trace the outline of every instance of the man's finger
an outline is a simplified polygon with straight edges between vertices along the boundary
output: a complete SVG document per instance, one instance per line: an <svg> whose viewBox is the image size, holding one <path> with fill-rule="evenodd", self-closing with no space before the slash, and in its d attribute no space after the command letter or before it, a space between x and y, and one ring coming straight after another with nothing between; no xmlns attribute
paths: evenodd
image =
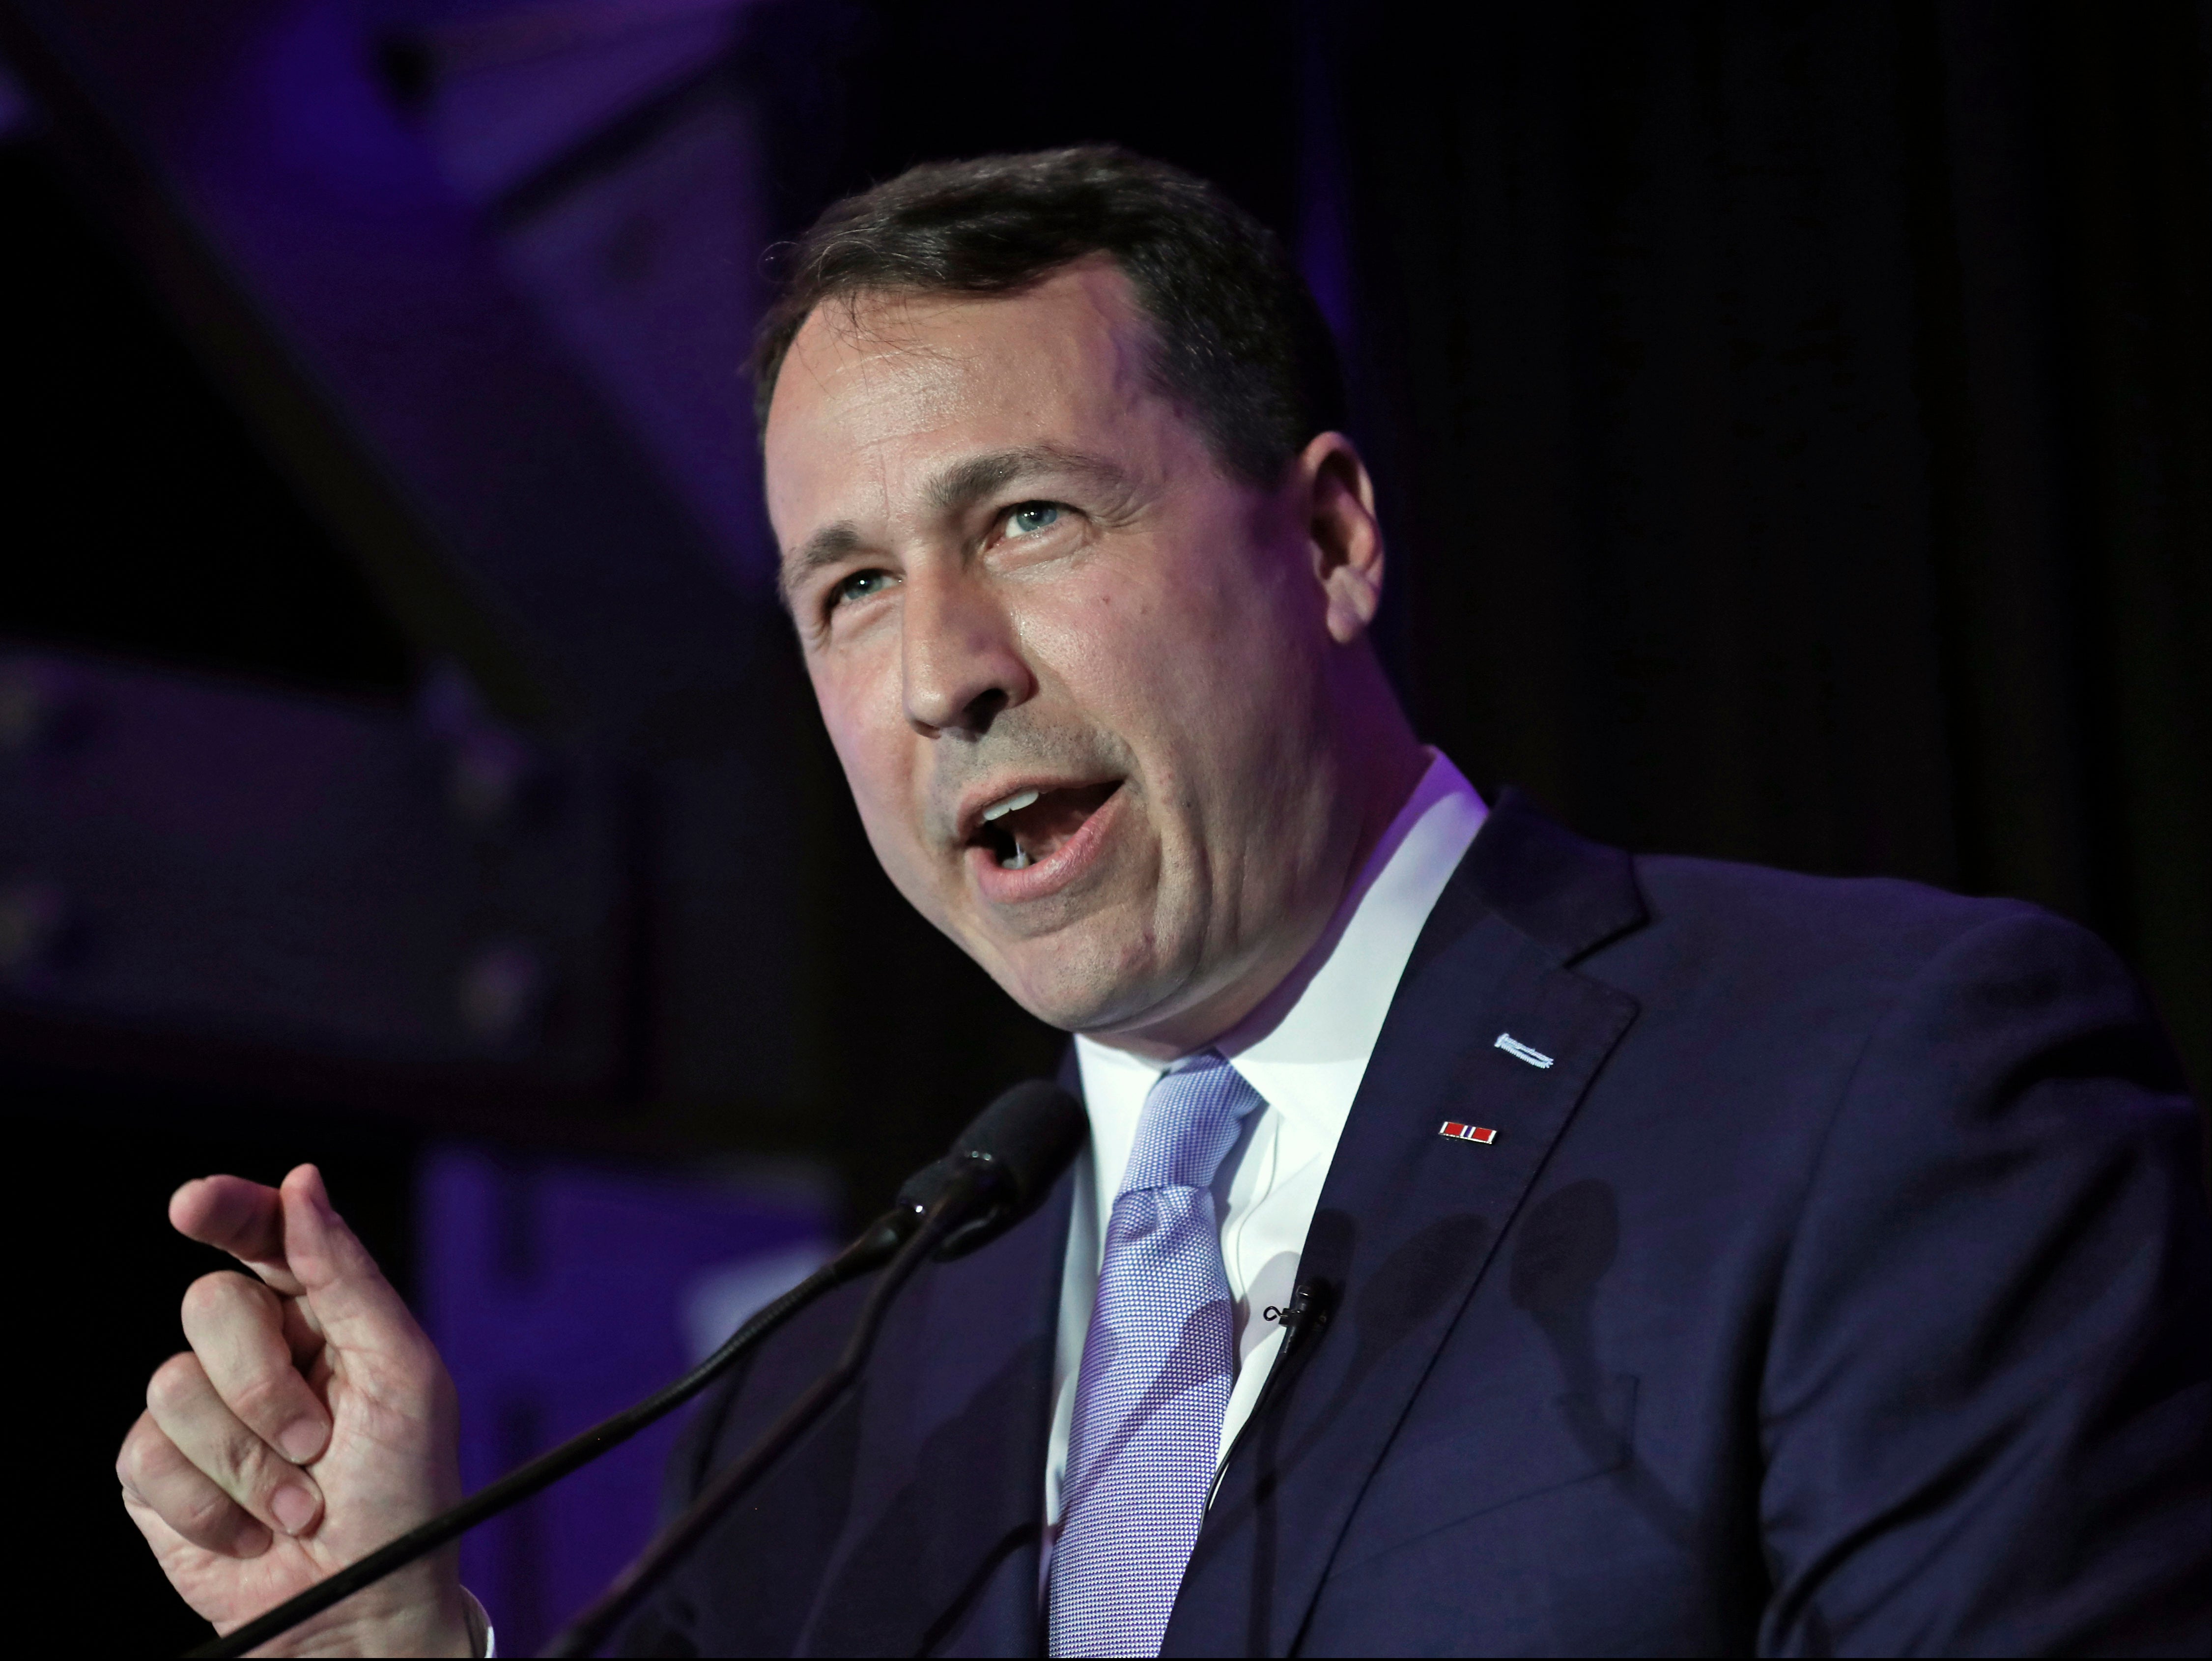
<svg viewBox="0 0 2212 1661"><path fill-rule="evenodd" d="M231 1499L267 1525L291 1536L311 1530L322 1512L322 1498L319 1486L238 1419L218 1396L196 1355L185 1351L156 1370L148 1388L148 1409L155 1426L187 1460Z"/></svg>
<svg viewBox="0 0 2212 1661"><path fill-rule="evenodd" d="M303 1287L309 1307L326 1341L345 1350L377 1353L397 1357L428 1348L428 1342L404 1300L382 1275L373 1257L332 1208L318 1169L305 1164L287 1175L283 1189L287 1263Z"/></svg>
<svg viewBox="0 0 2212 1661"><path fill-rule="evenodd" d="M251 1559L265 1553L273 1541L270 1529L236 1503L204 1472L198 1469L160 1428L149 1411L142 1415L126 1438L115 1467L127 1506L140 1527L152 1540L155 1520L196 1546L233 1558Z"/></svg>
<svg viewBox="0 0 2212 1661"><path fill-rule="evenodd" d="M285 1328L284 1301L264 1285L230 1270L204 1276L188 1289L183 1303L183 1326L187 1340L219 1398L247 1428L298 1464L319 1456L329 1438L328 1412L298 1370Z"/></svg>
<svg viewBox="0 0 2212 1661"><path fill-rule="evenodd" d="M185 1183L172 1196L168 1212L173 1226L189 1238L222 1250L244 1262L274 1289L288 1295L297 1295L302 1288L286 1262L284 1212L279 1190L233 1176L217 1175Z"/></svg>

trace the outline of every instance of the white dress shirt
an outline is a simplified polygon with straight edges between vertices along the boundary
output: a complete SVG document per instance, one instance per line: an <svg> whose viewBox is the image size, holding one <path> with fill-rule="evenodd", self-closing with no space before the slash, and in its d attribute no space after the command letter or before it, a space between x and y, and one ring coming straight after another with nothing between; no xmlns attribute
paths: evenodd
<svg viewBox="0 0 2212 1661"><path fill-rule="evenodd" d="M1433 749L1427 770L1375 849L1319 941L1295 971L1255 1012L1212 1043L1263 1098L1218 1171L1213 1189L1234 1320L1236 1375L1219 1436L1223 1458L1250 1413L1282 1337L1277 1312L1292 1293L1298 1262L1334 1150L1406 964L1429 914L1486 818L1485 804L1452 763ZM1046 1571L1058 1532L1076 1389L1103 1251L1102 1224L1118 1195L1146 1094L1166 1067L1079 1036L1075 1045L1091 1136L1079 1159L1059 1316L1054 1380L1054 1410L1045 1475Z"/></svg>

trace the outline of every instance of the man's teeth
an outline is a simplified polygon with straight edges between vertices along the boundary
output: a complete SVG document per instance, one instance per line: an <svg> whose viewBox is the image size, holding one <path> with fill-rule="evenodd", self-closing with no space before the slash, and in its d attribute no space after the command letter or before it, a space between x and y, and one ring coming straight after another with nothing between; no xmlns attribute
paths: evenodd
<svg viewBox="0 0 2212 1661"><path fill-rule="evenodd" d="M1025 851L1017 843L1013 854L1009 857L1000 861L1001 868L1017 870L1024 868L1033 862Z"/></svg>
<svg viewBox="0 0 2212 1661"><path fill-rule="evenodd" d="M986 808L981 816L984 822L994 821L1009 813L1021 810L1035 803L1039 798L1040 793L1037 789L1030 788L1017 792Z"/></svg>

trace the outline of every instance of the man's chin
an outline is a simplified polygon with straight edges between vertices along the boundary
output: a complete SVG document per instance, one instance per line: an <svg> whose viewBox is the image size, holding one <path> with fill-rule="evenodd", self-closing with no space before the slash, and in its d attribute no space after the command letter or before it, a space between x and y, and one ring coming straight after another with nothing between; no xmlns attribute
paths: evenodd
<svg viewBox="0 0 2212 1661"><path fill-rule="evenodd" d="M1172 999L1182 980L1143 940L1120 941L1097 938L1086 930L1066 930L1046 939L1012 943L986 961L996 982L1017 1003L1044 1023L1068 1032L1112 1031L1142 1023L1145 1017Z"/></svg>

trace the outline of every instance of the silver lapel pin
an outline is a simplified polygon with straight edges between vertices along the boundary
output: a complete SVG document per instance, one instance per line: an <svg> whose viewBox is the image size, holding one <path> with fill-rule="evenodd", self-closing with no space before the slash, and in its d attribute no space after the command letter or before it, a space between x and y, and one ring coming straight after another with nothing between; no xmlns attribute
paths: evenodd
<svg viewBox="0 0 2212 1661"><path fill-rule="evenodd" d="M1554 1058L1515 1039L1509 1034L1501 1032L1494 1041L1494 1046L1519 1060L1540 1069L1547 1069L1554 1065Z"/></svg>

